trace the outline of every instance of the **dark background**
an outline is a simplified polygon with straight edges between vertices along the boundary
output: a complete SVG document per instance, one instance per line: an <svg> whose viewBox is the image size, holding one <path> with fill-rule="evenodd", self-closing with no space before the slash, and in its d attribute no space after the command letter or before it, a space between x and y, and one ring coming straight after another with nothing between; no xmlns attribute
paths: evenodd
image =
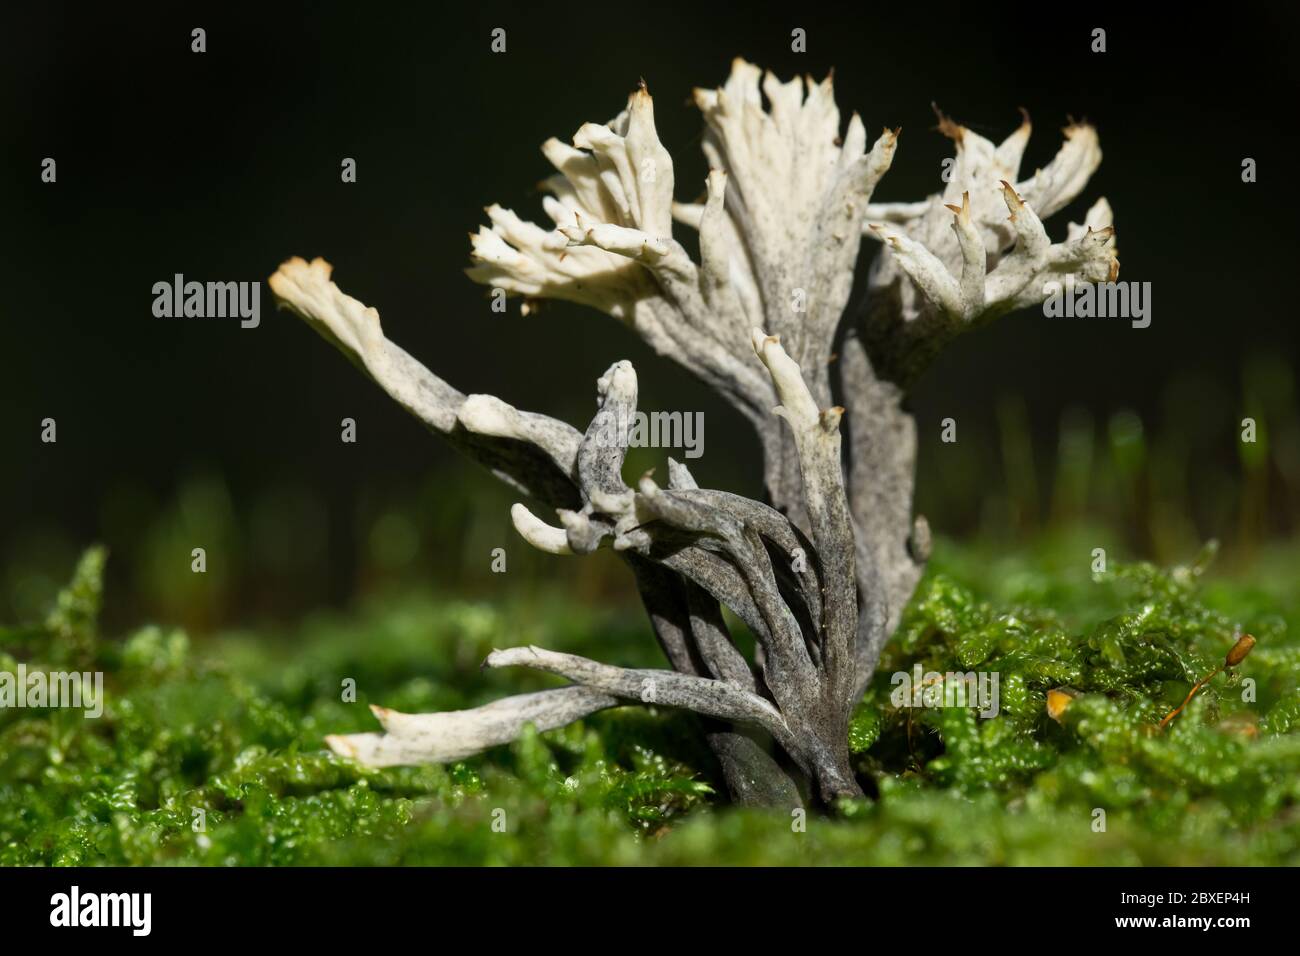
<svg viewBox="0 0 1300 956"><path fill-rule="evenodd" d="M959 534L976 526L982 500L998 491L996 470L935 464L931 438L943 416L958 417L963 442L983 446L1010 394L1037 456L1052 459L1062 412L1079 408L1101 420L1130 408L1153 434L1200 428L1212 435L1185 458L1189 472L1229 465L1251 368L1293 370L1297 353L1295 166L1296 19L1283 6L1058 12L1058 5L945 8L935 4L584 3L535 5L290 4L252 9L86 9L56 5L0 15L4 283L0 299L0 544L10 609L26 610L29 576L96 540L129 557L114 572L161 560L188 571L191 530L215 512L240 532L245 559L210 616L221 621L345 599L364 583L365 555L409 553L402 527L374 534L387 501L412 501L418 541L458 566L473 509L493 514L484 550L504 531L510 494L456 458L299 321L275 311L264 284L262 327L244 331L234 319L155 319L151 286L179 272L194 280L263 280L290 254L329 258L342 289L381 310L387 335L465 392L493 392L515 405L586 423L597 378L613 359L632 358L641 373L643 408L707 409L706 456L693 468L703 483L758 493L757 455L742 419L608 317L560 302L531 317L491 312L483 289L466 279L468 239L492 201L544 222L535 183L550 171L537 146L617 113L641 76L655 97L659 135L675 158L678 199L695 199L706 175L691 87L721 85L736 54L777 72L822 75L832 67L842 116L858 110L870 130L902 125L901 149L875 198L917 200L934 191L950 144L935 132L931 101L974 130L998 140L1017 126L1020 105L1036 120L1024 172L1054 155L1067 114L1096 122L1106 159L1080 200L1047 223L1055 238L1101 194L1115 208L1123 279L1152 282L1153 325L1138 331L1119 321L1054 321L1024 312L957 341L921 384L914 401L924 437L920 499L958 490L939 530ZM1200 534L1218 533L1212 508L1191 516ZM358 445L338 441L343 416L359 422ZM40 444L40 419L57 419L58 444ZM58 184L39 182L43 157L57 158ZM357 159L358 183L340 183L341 158ZM791 28L807 29L808 53L790 52ZM207 53L189 52L194 26L207 29ZM1242 184L1241 160L1258 160L1259 182ZM507 29L507 53L490 53L490 31ZM1108 52L1090 53L1091 30L1107 29ZM146 531L169 514L172 532Z"/></svg>

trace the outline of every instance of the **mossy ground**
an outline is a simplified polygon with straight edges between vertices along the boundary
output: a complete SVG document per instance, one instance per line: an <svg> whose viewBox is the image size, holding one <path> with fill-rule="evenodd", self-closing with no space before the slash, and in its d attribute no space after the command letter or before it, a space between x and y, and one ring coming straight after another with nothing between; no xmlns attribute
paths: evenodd
<svg viewBox="0 0 1300 956"><path fill-rule="evenodd" d="M1009 559L943 544L852 726L851 747L872 796L829 818L810 814L802 831L788 813L730 809L690 715L628 706L452 766L365 771L322 751L324 734L376 729L367 702L410 711L457 708L556 683L538 674L478 670L490 647L532 642L630 665L659 666L644 617L627 609L584 606L557 590L553 598L481 603L422 595L376 597L349 614L310 618L292 634L232 633L193 649L183 632L148 626L121 639L97 634L103 552L90 551L45 623L0 630L0 668L103 670L106 712L96 721L69 710L0 710L0 864L1294 864L1300 861L1300 550L1266 553L1236 570L1125 565L1092 576L1087 539L1058 536ZM920 662L926 671L998 671L1002 712L987 721L966 708L899 710L890 704L890 675ZM1242 665L1215 679L1163 734L1153 727L1226 654L1240 628L1260 641ZM1045 692L1064 685L1081 693L1057 723L1044 713ZM343 679L356 680L357 702L342 701Z"/></svg>

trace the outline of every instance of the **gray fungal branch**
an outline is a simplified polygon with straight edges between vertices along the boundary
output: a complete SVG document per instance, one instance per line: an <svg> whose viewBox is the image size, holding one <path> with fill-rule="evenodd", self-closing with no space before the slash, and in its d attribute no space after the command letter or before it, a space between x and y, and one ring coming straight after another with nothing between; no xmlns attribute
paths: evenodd
<svg viewBox="0 0 1300 956"><path fill-rule="evenodd" d="M508 698L468 711L410 715L375 707L383 732L329 737L332 749L374 766L458 760L515 738L526 723L550 730L607 707L639 702L695 711L737 802L794 806L808 793L825 803L861 794L846 749L848 722L929 556L929 526L912 512L916 426L904 406L907 391L940 348L967 327L1042 301L1053 276L1102 281L1116 276L1110 208L1100 199L1062 243L1051 243L1041 220L1076 197L1101 159L1094 129L1073 123L1055 160L1026 180L1017 179L1029 122L998 146L944 118L940 127L956 144L956 157L943 192L914 203L872 204L872 193L894 158L899 131L885 130L870 147L856 113L843 132L830 81L781 81L738 59L724 87L694 93L706 125L703 146L711 166L703 204L675 203L672 159L655 132L652 98L642 85L614 121L582 125L569 145L552 138L541 149L555 169L543 204L552 226L543 229L494 204L472 243L472 279L523 298L524 311L544 297L583 303L609 314L710 385L751 422L762 449L768 502L701 487L685 466L669 458L664 486L648 474L629 485L622 470L637 401L637 375L626 360L613 364L597 382L597 412L584 431L489 396L461 394L385 337L378 312L340 291L325 260L289 259L269 281L277 299L319 331L408 411L555 517L516 503L510 515L521 538L540 550L567 558L610 547L629 565L670 670L632 670L534 646L495 650L486 666L523 666L565 677L570 686ZM883 244L868 274L865 307L847 308L864 234ZM752 661L740 652L721 613L725 606L757 639ZM700 263L673 238L674 220L699 231Z"/></svg>

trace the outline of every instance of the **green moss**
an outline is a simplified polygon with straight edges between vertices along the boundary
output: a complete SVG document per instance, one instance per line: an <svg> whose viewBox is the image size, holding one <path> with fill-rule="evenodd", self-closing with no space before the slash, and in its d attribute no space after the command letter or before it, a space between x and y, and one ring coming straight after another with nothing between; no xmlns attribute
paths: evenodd
<svg viewBox="0 0 1300 956"><path fill-rule="evenodd" d="M0 710L0 864L503 864L536 863L1215 864L1300 862L1300 652L1294 551L1205 585L1205 560L1178 569L1125 564L1092 578L1077 542L1057 541L1011 559L943 545L851 726L850 744L873 799L843 806L837 818L810 817L802 831L787 813L730 809L693 717L679 713L625 707L449 767L365 770L323 751L323 733L375 729L368 701L410 710L462 707L554 682L532 673L481 673L477 666L493 644L533 641L631 665L656 665L654 645L640 617L554 599L485 604L390 596L343 616L316 616L295 633L229 634L194 648L182 632L147 626L119 641L97 634L104 553L89 551L45 622L0 631L0 669L93 669L105 672L106 707L100 720L69 710ZM985 720L972 707L898 708L890 702L893 673L986 671L1000 676L1000 713ZM1162 734L1155 726L1225 654L1242 627L1260 638L1254 653L1230 673L1218 676ZM1045 714L1046 693L1062 686L1077 694L1058 722ZM359 699L343 702L342 679L355 679ZM1105 810L1106 831L1095 831L1096 810Z"/></svg>

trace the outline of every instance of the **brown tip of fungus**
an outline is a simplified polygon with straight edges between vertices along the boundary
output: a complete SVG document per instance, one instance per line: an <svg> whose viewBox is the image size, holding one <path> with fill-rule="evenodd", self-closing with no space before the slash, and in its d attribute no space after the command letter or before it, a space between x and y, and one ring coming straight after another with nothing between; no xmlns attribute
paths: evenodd
<svg viewBox="0 0 1300 956"><path fill-rule="evenodd" d="M960 146L963 142L964 128L943 113L933 101L931 105L935 113L938 121L937 130L955 142Z"/></svg>
<svg viewBox="0 0 1300 956"><path fill-rule="evenodd" d="M1256 644L1256 640L1252 635L1244 634L1238 640L1228 654L1226 658L1226 667L1233 667L1239 664L1251 651Z"/></svg>

